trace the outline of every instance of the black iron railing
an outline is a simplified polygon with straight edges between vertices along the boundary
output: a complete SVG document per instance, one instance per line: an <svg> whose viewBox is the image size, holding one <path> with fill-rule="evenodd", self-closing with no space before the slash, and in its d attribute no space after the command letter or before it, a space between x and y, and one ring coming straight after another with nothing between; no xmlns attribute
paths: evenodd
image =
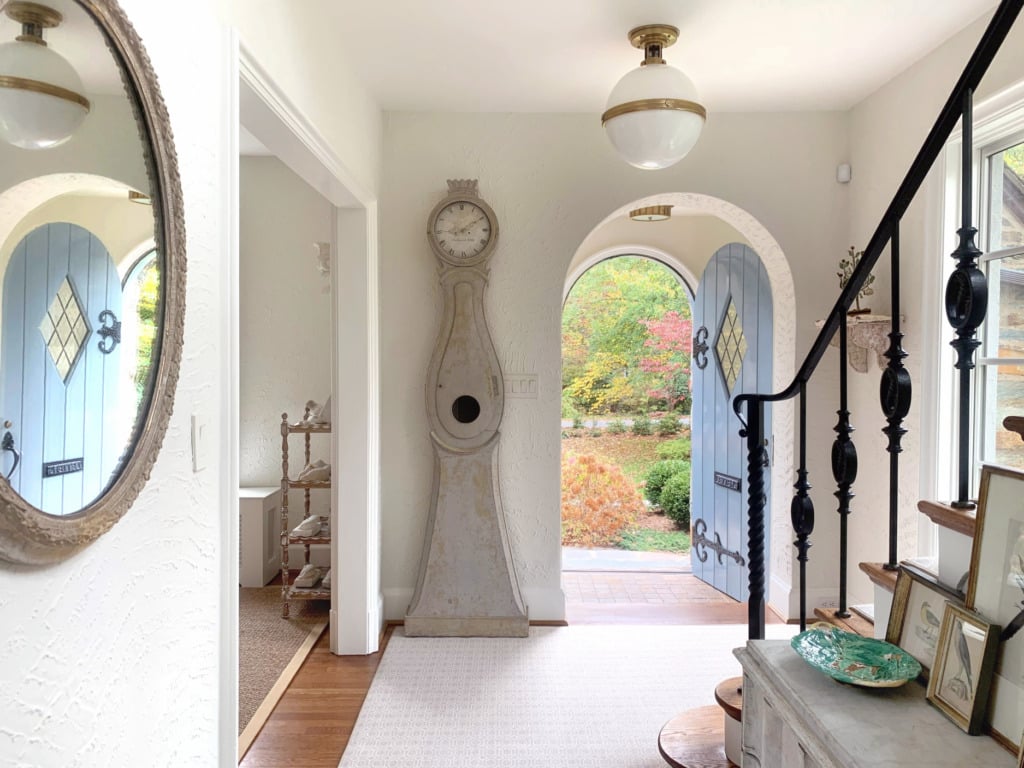
<svg viewBox="0 0 1024 768"><path fill-rule="evenodd" d="M847 314L888 244L892 267L892 322L887 365L881 376L880 396L890 457L889 544L887 567L897 568L898 468L905 420L911 401L911 379L905 367L900 324L899 223L959 121L963 132L961 223L958 246L952 255L958 262L945 291L946 314L957 335L952 344L958 354L956 366L960 374L959 407L958 506L968 506L970 386L974 352L980 344L976 332L987 310L987 283L976 262L981 253L973 241L978 231L972 224L971 170L973 159L972 134L973 94L1024 5L1024 0L1003 0L998 8L865 249L861 259L824 322L793 382L781 392L770 394L740 394L732 407L743 423L741 434L747 440L748 460L749 638L764 638L765 584L764 404L800 397L799 465L791 511L800 568L801 630L806 622L806 562L814 520L814 504L808 493L806 414L807 385L837 330L844 347ZM846 354L842 354L839 419L832 460L841 517L840 610L846 612L846 523L856 470L856 453L847 409L845 379Z"/></svg>

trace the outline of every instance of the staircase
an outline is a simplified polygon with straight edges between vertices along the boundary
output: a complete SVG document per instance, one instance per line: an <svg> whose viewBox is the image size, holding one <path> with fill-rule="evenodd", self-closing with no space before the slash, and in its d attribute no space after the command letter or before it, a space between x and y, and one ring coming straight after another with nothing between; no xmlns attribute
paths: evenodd
<svg viewBox="0 0 1024 768"><path fill-rule="evenodd" d="M790 513L799 572L800 628L805 630L808 616L806 566L814 530L815 512L807 466L808 444L806 424L808 386L833 338L839 336L838 414L831 454L839 521L838 604L834 610L815 609L812 616L860 634L884 638L900 565L897 535L900 465L905 419L910 410L912 387L910 375L905 367L900 304L900 223L958 124L962 132L962 179L973 179L973 94L1023 7L1024 0L1002 0L866 247L863 255L826 319L791 385L776 393L744 393L734 399L733 408L742 423L741 436L746 439L747 459L749 596L748 605L749 639L765 638L765 524L767 512L765 490L765 405L796 398L799 415L798 462ZM847 535L857 473L857 455L847 394L848 376L847 331L850 309L884 253L888 253L891 285L889 345L879 391L889 458L887 556L886 562L858 564L874 585L873 608L860 615L847 605ZM970 219L974 210L972 183L963 183L961 189L958 246L951 255L956 262L945 292L945 312L952 328L958 381L957 498L948 503L921 501L917 508L938 525L938 554L933 562L917 564L934 572L939 581L955 589L969 568L975 527L974 503L969 499L972 384L975 352L981 344L976 333L987 313L988 283L977 262L982 255L974 240L978 230ZM659 742L663 758L672 766L730 766L721 746L724 739L723 715L715 707L688 711L666 724ZM712 751L688 753L670 748L682 742ZM1023 418L1005 425L1024 434ZM730 710L743 714L739 704L724 708L728 725ZM722 682L719 689L736 687L732 680Z"/></svg>

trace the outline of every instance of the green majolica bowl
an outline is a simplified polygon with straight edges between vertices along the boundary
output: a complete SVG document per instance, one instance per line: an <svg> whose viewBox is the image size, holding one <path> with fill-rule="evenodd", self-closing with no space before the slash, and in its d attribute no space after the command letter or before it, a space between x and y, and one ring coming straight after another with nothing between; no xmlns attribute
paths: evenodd
<svg viewBox="0 0 1024 768"><path fill-rule="evenodd" d="M887 642L846 632L834 626L821 623L793 637L791 647L809 664L841 682L867 687L897 687L918 676L922 669L919 662L897 646Z"/></svg>

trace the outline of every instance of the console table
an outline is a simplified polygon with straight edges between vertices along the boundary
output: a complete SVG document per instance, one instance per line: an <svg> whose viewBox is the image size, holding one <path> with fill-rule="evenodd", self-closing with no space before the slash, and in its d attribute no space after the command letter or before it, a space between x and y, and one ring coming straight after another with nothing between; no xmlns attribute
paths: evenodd
<svg viewBox="0 0 1024 768"><path fill-rule="evenodd" d="M1015 768L1017 759L988 736L968 736L925 700L925 688L914 680L898 688L868 689L839 683L814 669L801 659L785 640L752 641L734 652L744 670L742 735L744 768L927 768L981 766L988 768Z"/></svg>

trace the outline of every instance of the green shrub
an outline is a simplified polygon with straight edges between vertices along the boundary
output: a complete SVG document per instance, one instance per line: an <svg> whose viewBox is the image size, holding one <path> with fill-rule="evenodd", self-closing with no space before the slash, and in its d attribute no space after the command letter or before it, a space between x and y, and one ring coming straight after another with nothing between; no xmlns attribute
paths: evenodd
<svg viewBox="0 0 1024 768"><path fill-rule="evenodd" d="M631 430L633 434L640 436L652 435L653 430L651 420L646 414L639 414L633 418Z"/></svg>
<svg viewBox="0 0 1024 768"><path fill-rule="evenodd" d="M674 414L669 413L665 415L657 421L656 429L659 436L669 436L678 434L681 429L681 423L678 417Z"/></svg>
<svg viewBox="0 0 1024 768"><path fill-rule="evenodd" d="M689 464L681 460L667 460L655 463L648 471L645 480L645 497L653 504L659 504L662 490L666 482L673 476L684 471L689 475Z"/></svg>
<svg viewBox="0 0 1024 768"><path fill-rule="evenodd" d="M589 430L587 434L591 437L596 438L601 437L603 431L598 427L594 426Z"/></svg>
<svg viewBox="0 0 1024 768"><path fill-rule="evenodd" d="M659 504L669 518L673 520L680 529L689 530L690 524L690 479L689 466L687 470L676 474L669 478L662 489Z"/></svg>
<svg viewBox="0 0 1024 768"><path fill-rule="evenodd" d="M672 460L670 459L690 461L691 455L691 442L689 438L683 437L675 439L664 441L659 444L656 449L657 455L661 460Z"/></svg>
<svg viewBox="0 0 1024 768"><path fill-rule="evenodd" d="M618 435L626 433L627 429L622 419L613 419L607 426L606 431L610 434Z"/></svg>
<svg viewBox="0 0 1024 768"><path fill-rule="evenodd" d="M583 429L585 425L583 417L577 414L572 417L573 419L572 428L575 430Z"/></svg>

